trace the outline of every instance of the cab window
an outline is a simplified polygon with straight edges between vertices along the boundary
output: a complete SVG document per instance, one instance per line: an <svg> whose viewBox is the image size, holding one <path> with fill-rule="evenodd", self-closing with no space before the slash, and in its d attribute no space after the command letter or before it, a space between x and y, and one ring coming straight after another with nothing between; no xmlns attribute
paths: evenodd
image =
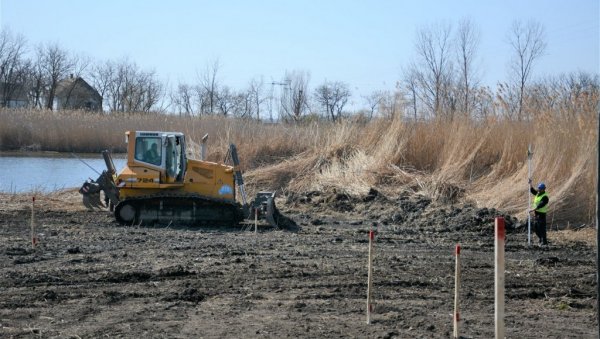
<svg viewBox="0 0 600 339"><path fill-rule="evenodd" d="M136 140L135 159L141 161L155 165L160 166L162 157L161 142L161 138L157 137L138 137Z"/></svg>

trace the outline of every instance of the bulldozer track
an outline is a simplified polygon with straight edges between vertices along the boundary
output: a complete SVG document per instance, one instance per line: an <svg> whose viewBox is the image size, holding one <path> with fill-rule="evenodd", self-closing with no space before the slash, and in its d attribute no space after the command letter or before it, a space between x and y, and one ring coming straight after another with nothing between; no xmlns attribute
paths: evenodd
<svg viewBox="0 0 600 339"><path fill-rule="evenodd" d="M120 201L115 208L114 216L121 225L139 225L168 224L202 226L233 226L243 220L242 207L239 203L224 199L211 198L197 194L160 193L129 198Z"/></svg>

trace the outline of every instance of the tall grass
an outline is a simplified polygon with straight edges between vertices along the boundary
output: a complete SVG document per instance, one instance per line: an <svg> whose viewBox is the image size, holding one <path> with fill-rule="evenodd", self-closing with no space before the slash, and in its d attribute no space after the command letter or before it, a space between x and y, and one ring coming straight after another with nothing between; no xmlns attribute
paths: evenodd
<svg viewBox="0 0 600 339"><path fill-rule="evenodd" d="M436 121L412 123L398 119L391 121L378 121L362 126L347 122L335 126L323 127L324 137L321 144L283 162L252 171L248 177L258 186L268 186L296 191L334 189L352 194L365 194L371 187L394 192L406 190L424 194L442 202L450 203L470 201L482 206L499 208L525 219L529 197L527 179L527 148L530 143L533 148L533 182L546 182L552 203L549 222L561 223L566 221L592 223L594 219L596 195L597 141L597 118L595 114L581 115L576 120L547 114L534 123L497 120L478 122L466 120L447 123Z"/></svg>
<svg viewBox="0 0 600 339"><path fill-rule="evenodd" d="M399 118L388 120L376 119L368 123L348 121L335 124L324 122L303 125L263 124L255 121L214 117L183 117L163 115L95 114L84 112L0 111L0 150L46 150L68 152L97 152L107 148L117 152L125 151L124 130L168 130L185 132L191 141L198 141L205 133L209 133L209 160L223 159L229 142L237 144L250 188L301 192L333 189L351 194L364 194L372 187L394 194L405 190L427 195L442 202L450 203L471 201L480 206L500 208L523 218L527 207L527 145L533 145L533 182L545 181L551 201L550 221L556 222L593 223L595 213L597 152L597 112L594 108L579 112L576 116L539 111L534 122L518 122L500 119L410 122Z"/></svg>
<svg viewBox="0 0 600 339"><path fill-rule="evenodd" d="M159 114L101 114L82 111L63 111L57 112L33 110L0 110L0 151L45 151L91 153L97 153L105 149L115 152L126 152L125 131L130 130L165 131L184 131L193 146L194 141L199 141L204 134L209 133L210 156L212 160L223 159L229 143L236 143L242 154L246 155L244 165L249 169L290 156L304 150L315 141L315 135L310 134L313 128L304 126L265 125L252 120L228 119L220 117L183 117Z"/></svg>

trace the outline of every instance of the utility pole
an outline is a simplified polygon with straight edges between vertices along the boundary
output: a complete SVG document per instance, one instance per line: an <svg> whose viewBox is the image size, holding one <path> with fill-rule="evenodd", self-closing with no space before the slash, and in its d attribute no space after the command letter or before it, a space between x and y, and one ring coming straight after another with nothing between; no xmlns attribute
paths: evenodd
<svg viewBox="0 0 600 339"><path fill-rule="evenodd" d="M283 90L289 90L290 94L291 94L292 89L291 88L291 80L289 79L285 79L284 81L280 82L272 81L271 83L272 87L271 94L271 106L272 108L272 103L274 91L274 85L281 86ZM280 91L280 97L279 95L280 101L278 113L278 117L280 120L281 116L282 106L281 100L282 102L282 96ZM270 111L270 119L273 123L273 119L271 109Z"/></svg>

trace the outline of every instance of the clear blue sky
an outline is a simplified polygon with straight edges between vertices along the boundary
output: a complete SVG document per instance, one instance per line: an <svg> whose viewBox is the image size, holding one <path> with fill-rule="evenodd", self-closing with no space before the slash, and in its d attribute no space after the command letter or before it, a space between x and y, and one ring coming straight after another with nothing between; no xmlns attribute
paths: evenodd
<svg viewBox="0 0 600 339"><path fill-rule="evenodd" d="M539 21L546 29L547 52L534 69L534 77L581 70L599 74L600 13L599 0L518 0L388 1L378 0L364 1L312 0L296 1L274 0L254 1L100 0L0 0L0 18L2 27L24 35L31 46L41 42L57 42L67 50L102 60L128 58L144 68L153 68L172 85L180 81L195 82L197 72L202 72L210 62L218 59L221 65L219 77L223 84L241 89L254 77L263 76L266 82L281 79L286 70L307 70L311 76L309 86L315 87L326 80L347 82L355 95L353 101L361 101L359 94L366 94L377 89L392 89L402 70L414 56L414 39L416 30L424 25L445 21L456 26L461 18L470 17L481 31L478 66L484 84L492 85L507 79L507 64L511 55L506 36L514 19Z"/></svg>

